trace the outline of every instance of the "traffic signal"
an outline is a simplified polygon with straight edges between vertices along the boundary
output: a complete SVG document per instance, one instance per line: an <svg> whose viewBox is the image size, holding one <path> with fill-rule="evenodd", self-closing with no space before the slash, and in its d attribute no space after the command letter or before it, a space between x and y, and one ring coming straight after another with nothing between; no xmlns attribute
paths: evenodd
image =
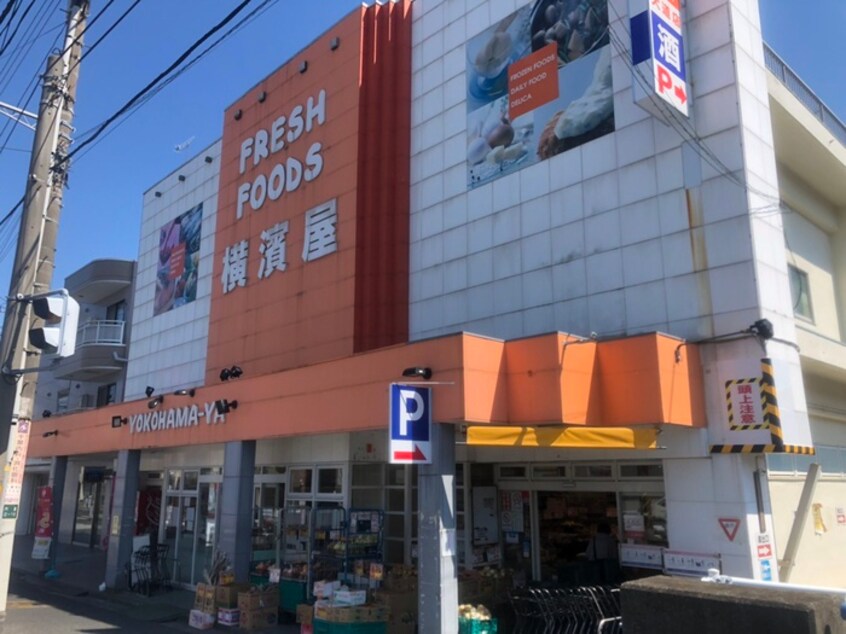
<svg viewBox="0 0 846 634"><path fill-rule="evenodd" d="M48 354L52 354L58 357L67 357L74 354L75 348L79 315L79 306L76 300L69 296L67 290L62 289L31 299L34 314L44 322L41 326L29 329L29 340L32 345Z"/></svg>

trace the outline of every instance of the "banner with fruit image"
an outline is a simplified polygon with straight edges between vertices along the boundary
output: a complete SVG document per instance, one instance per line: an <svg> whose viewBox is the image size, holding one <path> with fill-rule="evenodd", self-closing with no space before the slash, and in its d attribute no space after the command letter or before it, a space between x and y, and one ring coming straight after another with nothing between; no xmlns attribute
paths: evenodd
<svg viewBox="0 0 846 634"><path fill-rule="evenodd" d="M467 148L468 186L472 188L556 155L615 130L607 0L535 0L467 42Z"/></svg>
<svg viewBox="0 0 846 634"><path fill-rule="evenodd" d="M154 303L154 316L195 301L197 292L199 253L201 237L203 204L201 203L193 208L177 217L162 227L159 233L159 246Z"/></svg>
<svg viewBox="0 0 846 634"><path fill-rule="evenodd" d="M53 534L53 517L52 508L53 504L52 487L48 486L43 486L38 488L37 492L36 511L32 557L34 559L47 559L49 556L49 552Z"/></svg>

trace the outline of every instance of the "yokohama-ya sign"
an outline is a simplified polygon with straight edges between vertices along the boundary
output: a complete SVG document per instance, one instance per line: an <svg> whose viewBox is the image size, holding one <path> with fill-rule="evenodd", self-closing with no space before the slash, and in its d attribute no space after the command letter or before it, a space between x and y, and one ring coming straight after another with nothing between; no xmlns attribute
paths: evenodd
<svg viewBox="0 0 846 634"><path fill-rule="evenodd" d="M214 402L203 404L203 410L197 404L182 407L131 415L129 419L129 425L130 433L154 432L172 429L180 429L198 426L202 418L208 425L225 423L225 415L218 412Z"/></svg>

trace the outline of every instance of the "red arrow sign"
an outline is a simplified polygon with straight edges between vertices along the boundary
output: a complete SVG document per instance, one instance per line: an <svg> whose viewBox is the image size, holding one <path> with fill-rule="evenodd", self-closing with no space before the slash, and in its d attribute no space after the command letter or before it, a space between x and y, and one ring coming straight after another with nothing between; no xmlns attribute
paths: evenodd
<svg viewBox="0 0 846 634"><path fill-rule="evenodd" d="M427 459L420 449L420 447L414 444L414 451L394 451L394 460L426 461Z"/></svg>
<svg viewBox="0 0 846 634"><path fill-rule="evenodd" d="M681 102L683 105L687 99L686 93L683 86L677 84L674 89L676 96Z"/></svg>
<svg viewBox="0 0 846 634"><path fill-rule="evenodd" d="M734 541L740 525L740 520L736 518L719 518L718 520L721 527L729 541Z"/></svg>
<svg viewBox="0 0 846 634"><path fill-rule="evenodd" d="M768 558L772 556L772 549L770 544L759 544L757 547L758 558Z"/></svg>

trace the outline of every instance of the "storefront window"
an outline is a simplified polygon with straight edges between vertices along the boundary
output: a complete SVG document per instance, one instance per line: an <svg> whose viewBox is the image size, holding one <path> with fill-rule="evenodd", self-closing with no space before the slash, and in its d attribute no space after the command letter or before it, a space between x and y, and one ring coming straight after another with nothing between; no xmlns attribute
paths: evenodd
<svg viewBox="0 0 846 634"><path fill-rule="evenodd" d="M611 465L574 465L574 473L576 478L585 478L596 479L600 478L604 479L608 478L609 480L613 475L613 470Z"/></svg>
<svg viewBox="0 0 846 634"><path fill-rule="evenodd" d="M508 465L503 465L499 467L499 479L527 479L527 470L525 466L520 465L516 466ZM472 472L475 477L475 466Z"/></svg>
<svg viewBox="0 0 846 634"><path fill-rule="evenodd" d="M532 475L533 479L562 479L567 477L567 470L566 466L560 465L542 465L532 467Z"/></svg>
<svg viewBox="0 0 846 634"><path fill-rule="evenodd" d="M666 502L663 495L640 494L642 495L624 494L621 498L621 524L623 541L627 543L661 546L667 546L667 521Z"/></svg>
<svg viewBox="0 0 846 634"><path fill-rule="evenodd" d="M293 468L290 472L290 489L292 493L312 493L312 476L313 470L310 468Z"/></svg>
<svg viewBox="0 0 846 634"><path fill-rule="evenodd" d="M188 491L195 491L198 486L198 479L199 475L198 471L185 471L183 477L183 490Z"/></svg>
<svg viewBox="0 0 846 634"><path fill-rule="evenodd" d="M660 463L645 463L641 464L620 464L620 478L638 478L663 479L663 465Z"/></svg>
<svg viewBox="0 0 846 634"><path fill-rule="evenodd" d="M401 486L405 484L405 469L403 465L388 465L388 486Z"/></svg>
<svg viewBox="0 0 846 634"><path fill-rule="evenodd" d="M181 489L182 477L182 470L168 470L167 489L170 491L176 491Z"/></svg>
<svg viewBox="0 0 846 634"><path fill-rule="evenodd" d="M325 494L338 494L342 493L342 468L318 468L318 493Z"/></svg>

